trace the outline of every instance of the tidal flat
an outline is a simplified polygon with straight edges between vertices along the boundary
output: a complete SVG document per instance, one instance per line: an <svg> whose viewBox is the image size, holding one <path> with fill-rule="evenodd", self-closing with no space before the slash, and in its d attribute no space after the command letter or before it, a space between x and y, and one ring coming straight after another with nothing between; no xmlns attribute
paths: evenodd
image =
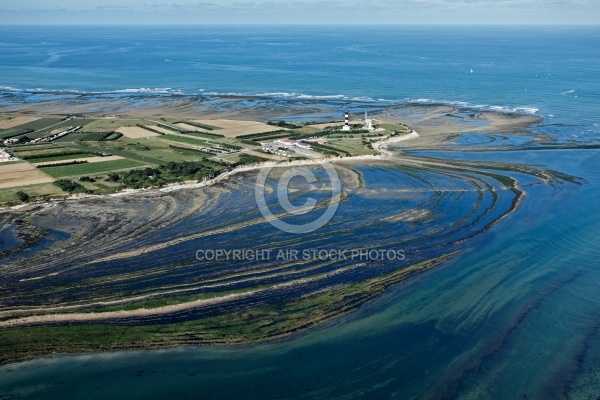
<svg viewBox="0 0 600 400"><path fill-rule="evenodd" d="M411 107L420 110L410 121L420 131L419 138L395 144L380 160L342 159L333 163L343 189L338 210L326 227L301 236L279 231L268 223L257 208L255 197L256 171L248 171L208 187L161 192L147 192L115 197L104 196L42 203L22 211L14 210L4 215L2 233L7 239L1 270L3 275L0 329L2 364L54 354L209 345L227 346L282 340L356 312L391 289L436 269L470 248L478 236L501 223L516 210L531 187L581 184L582 179L543 167L506 162L457 160L426 151L461 149L465 144L452 140L463 131L480 135L481 129L499 131L509 138L539 119L523 116L499 116L493 113L463 115L454 107ZM301 223L327 208L330 178L318 164L306 166L317 176L321 189L297 181L290 186L291 202L302 204L309 192L318 205L311 215L286 216L289 221ZM198 253L218 250L267 251L270 256L259 259L198 259ZM286 217L278 201L276 185L287 168L274 168L265 185L266 203L276 216ZM369 252L396 257L359 257ZM323 254L345 254L341 257L319 256ZM388 110L386 115L397 115L399 110ZM441 123L446 129L434 128Z"/></svg>

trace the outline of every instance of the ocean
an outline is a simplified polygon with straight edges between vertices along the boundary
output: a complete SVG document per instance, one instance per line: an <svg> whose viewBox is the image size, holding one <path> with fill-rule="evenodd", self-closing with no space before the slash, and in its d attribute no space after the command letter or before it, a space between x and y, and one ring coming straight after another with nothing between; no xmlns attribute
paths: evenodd
<svg viewBox="0 0 600 400"><path fill-rule="evenodd" d="M600 391L600 237L600 155L592 148L544 150L520 149L517 138L514 151L454 152L446 150L417 152L412 155L486 162L508 162L529 165L577 177L577 184L558 180L547 186L523 178L528 192L515 212L462 246L460 255L436 270L391 290L375 302L346 317L282 342L230 348L206 347L166 350L58 356L0 367L0 394L6 398L223 398L263 399L304 398L481 398L502 399L597 398ZM57 100L137 99L220 98L247 96L267 103L322 104L337 112L345 108L358 113L398 104L452 105L470 112L491 110L507 114L537 115L543 119L525 133L546 135L555 143L581 146L600 144L600 29L596 27L421 27L285 26L183 27L0 27L0 111ZM367 187L379 193L401 186L402 172L385 165L378 167L358 166ZM391 200L375 196L354 198L339 215L367 215L373 206L384 213ZM435 206L442 225L470 214L456 205L466 199L449 197ZM354 228L374 243L384 242L394 235L388 226L373 224L362 232L357 221ZM513 199L501 197L498 207L481 200L482 208L502 211ZM477 139L465 133L457 143L477 147ZM241 195L239 209L250 213L248 199ZM411 201L397 200L395 207L409 207ZM226 236L233 244L242 239Z"/></svg>

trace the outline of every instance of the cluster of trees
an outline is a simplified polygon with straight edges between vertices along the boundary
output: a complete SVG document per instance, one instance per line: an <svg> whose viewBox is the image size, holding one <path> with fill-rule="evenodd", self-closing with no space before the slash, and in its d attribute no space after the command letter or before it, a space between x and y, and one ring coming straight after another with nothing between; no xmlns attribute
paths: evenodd
<svg viewBox="0 0 600 400"><path fill-rule="evenodd" d="M131 170L119 173L109 173L106 180L110 182L118 182L124 187L136 189L151 187L159 187L169 183L179 182L186 180L199 180L209 179L217 175L223 167L223 165L207 160L201 161L170 162L165 165L154 168L148 168L137 170Z"/></svg>
<svg viewBox="0 0 600 400"><path fill-rule="evenodd" d="M408 131L402 132L403 133L396 131L394 131L390 136L392 137L401 135L402 134L408 134Z"/></svg>
<svg viewBox="0 0 600 400"><path fill-rule="evenodd" d="M123 138L123 134L119 132L107 132L100 136L97 141L112 141L120 139L122 136Z"/></svg>
<svg viewBox="0 0 600 400"><path fill-rule="evenodd" d="M315 135L319 135L324 136L338 133L343 132L341 126L327 126L320 132ZM361 128L363 127L363 126L359 124L353 124L350 131L345 133L357 134L370 133L370 131Z"/></svg>
<svg viewBox="0 0 600 400"><path fill-rule="evenodd" d="M26 193L22 191L17 191L16 194L17 198L22 202L26 202L30 200L30 196Z"/></svg>
<svg viewBox="0 0 600 400"><path fill-rule="evenodd" d="M293 132L282 130L278 131L264 132L260 133L243 135L236 138L243 143L253 145L257 145L261 141L270 141L283 138L288 138L296 140L309 137L313 135L299 132Z"/></svg>
<svg viewBox="0 0 600 400"><path fill-rule="evenodd" d="M122 133L113 131L100 132L78 131L79 132L74 132L69 135L74 141L95 141L99 142L108 141L114 141L120 139L123 135Z"/></svg>
<svg viewBox="0 0 600 400"><path fill-rule="evenodd" d="M238 151L243 149L243 147L229 144L220 144L220 147L227 149L234 150L234 151Z"/></svg>
<svg viewBox="0 0 600 400"><path fill-rule="evenodd" d="M27 143L32 140L27 136L22 136L17 139L17 142L13 143L15 144L22 144ZM5 139L7 139L6 137Z"/></svg>
<svg viewBox="0 0 600 400"><path fill-rule="evenodd" d="M21 135L25 135L31 133L35 131L34 129L24 129L12 134L3 136L2 139L7 139L14 138ZM32 140L25 136L19 138L17 143L21 143L31 141L29 140Z"/></svg>
<svg viewBox="0 0 600 400"><path fill-rule="evenodd" d="M80 164L85 164L89 162L87 160L83 160L77 161L79 160L74 160L72 161L60 162L56 163L40 165L38 165L38 168L43 168L60 166L64 166Z"/></svg>
<svg viewBox="0 0 600 400"><path fill-rule="evenodd" d="M200 123L193 121L180 121L183 123L197 127L205 130L212 131L216 129L216 128L211 126ZM209 133L203 132L203 134L209 137L218 138L224 138L225 136L221 134L213 133ZM175 122L175 124L179 123L181 122Z"/></svg>
<svg viewBox="0 0 600 400"><path fill-rule="evenodd" d="M165 135L165 133L156 129L150 127L145 125L140 124L136 124L136 126L152 132L156 133L160 135Z"/></svg>
<svg viewBox="0 0 600 400"><path fill-rule="evenodd" d="M290 133L284 130L275 130L277 131L263 132L251 134L248 134L237 136L238 139L243 139L258 140L263 139L266 137L285 137L285 136L290 134Z"/></svg>
<svg viewBox="0 0 600 400"><path fill-rule="evenodd" d="M247 154L245 153L240 153L239 157L239 161L234 165L241 165L258 163L266 161L268 161L268 159L259 156Z"/></svg>
<svg viewBox="0 0 600 400"><path fill-rule="evenodd" d="M203 178L210 174L214 171L214 167L218 167L221 165L219 164L207 161L185 161L183 162L170 162L163 166L162 169L172 176L186 178Z"/></svg>
<svg viewBox="0 0 600 400"><path fill-rule="evenodd" d="M281 120L279 121L268 121L267 124L270 125L279 127L283 128L294 129L298 129L302 127L302 125L291 123Z"/></svg>
<svg viewBox="0 0 600 400"><path fill-rule="evenodd" d="M64 191L71 193L88 193L88 191L85 187L78 183L70 180L64 179L60 179L62 180L58 180L53 183L54 185L59 187L60 188Z"/></svg>
<svg viewBox="0 0 600 400"><path fill-rule="evenodd" d="M168 147L177 150L182 150L187 152L191 152L204 153L199 149L191 148L183 146L171 145Z"/></svg>
<svg viewBox="0 0 600 400"><path fill-rule="evenodd" d="M344 151L331 146L320 144L315 143L310 143L314 150L315 150L326 155L341 156L351 156L351 154Z"/></svg>

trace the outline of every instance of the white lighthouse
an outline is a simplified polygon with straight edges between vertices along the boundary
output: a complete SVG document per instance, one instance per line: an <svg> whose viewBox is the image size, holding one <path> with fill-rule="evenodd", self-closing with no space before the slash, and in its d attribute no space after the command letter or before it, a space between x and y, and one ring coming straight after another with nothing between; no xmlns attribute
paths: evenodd
<svg viewBox="0 0 600 400"><path fill-rule="evenodd" d="M351 127L349 123L349 115L347 111L346 110L344 117L345 119L345 123L342 129L344 131L350 131L351 129Z"/></svg>
<svg viewBox="0 0 600 400"><path fill-rule="evenodd" d="M363 126L363 130L372 131L376 129L373 127L373 123L372 119L369 119L368 116L368 112L365 112L365 125Z"/></svg>

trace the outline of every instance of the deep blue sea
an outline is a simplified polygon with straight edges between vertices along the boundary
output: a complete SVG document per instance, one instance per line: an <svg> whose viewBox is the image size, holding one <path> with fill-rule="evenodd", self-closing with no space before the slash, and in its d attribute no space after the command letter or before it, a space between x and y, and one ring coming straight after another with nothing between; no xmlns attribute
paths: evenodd
<svg viewBox="0 0 600 400"><path fill-rule="evenodd" d="M453 158L533 164L579 177L583 185L561 184L533 188L516 213L484 234L470 249L444 267L397 289L352 316L294 339L273 344L227 349L204 348L56 357L0 367L0 393L6 398L60 399L65 398L221 398L225 399L342 398L597 399L600 395L600 157L596 149L450 154ZM274 102L286 100L357 104L372 107L400 104L451 104L467 109L538 115L543 119L532 128L565 143L598 144L600 137L600 27L389 27L316 26L214 27L0 27L0 109L93 93L101 97L194 96L257 95ZM366 185L379 183L382 170L363 168ZM444 157L442 152L425 155Z"/></svg>
<svg viewBox="0 0 600 400"><path fill-rule="evenodd" d="M528 112L536 112L547 117L580 119L584 122L598 123L597 111L600 100L600 55L598 51L600 32L599 28L429 27L276 27L181 27L159 28L121 27L0 27L0 93L33 93L37 91L94 92L122 94L153 93L270 95L275 98L336 99L425 103L443 102L487 109Z"/></svg>

